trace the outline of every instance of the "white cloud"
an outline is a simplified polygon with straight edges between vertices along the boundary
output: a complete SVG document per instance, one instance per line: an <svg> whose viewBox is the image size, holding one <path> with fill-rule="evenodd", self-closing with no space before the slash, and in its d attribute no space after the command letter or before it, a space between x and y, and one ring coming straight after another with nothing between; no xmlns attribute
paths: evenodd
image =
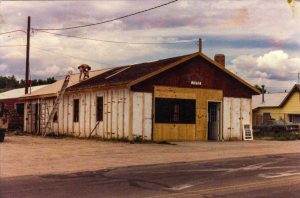
<svg viewBox="0 0 300 198"><path fill-rule="evenodd" d="M180 39L194 38L202 35L220 37L249 39L242 47L216 45L212 46L207 45L204 38L204 52L212 56L216 53L225 53L228 61L232 60L232 68L239 73L245 72L245 76L271 80L275 79L290 80L289 76L282 74L289 70L296 71L295 65L299 62L298 58L290 58L287 54L294 57L300 56L299 22L300 16L292 10L285 0L270 1L258 0L245 1L235 0L197 1L182 0L173 4L145 13L104 25L88 27L76 30L60 31L54 32L98 39L134 42L168 42ZM39 77L46 78L56 74L63 75L67 67L73 67L83 63L90 64L94 70L109 66L130 64L175 56L193 52L197 50L197 44L192 44L188 47L177 45L172 46L152 45L132 45L103 43L56 36L39 32L33 32L31 40L31 70L33 77ZM93 23L110 19L158 5L167 1L144 1L142 5L132 1L62 1L44 2L32 1L14 2L4 1L0 4L1 14L0 18L3 22L0 28L0 32L8 31L12 29L25 29L28 14L32 17L32 27L63 27ZM25 54L25 48L6 48L0 49L0 62L9 66L6 71L12 75L24 76ZM1 45L24 44L27 40L23 32L0 37ZM260 46L251 45L251 36L258 38L268 37L269 46L264 48ZM259 70L248 73L240 70L236 67L241 65L256 66ZM291 50L286 44L295 44ZM284 49L285 51L273 51L276 49ZM39 50L34 48L34 46L45 50Z"/></svg>
<svg viewBox="0 0 300 198"><path fill-rule="evenodd" d="M54 65L46 67L46 69L44 69L32 71L33 75L36 75L44 77L54 76L59 74L63 72L63 68L61 68L56 65Z"/></svg>
<svg viewBox="0 0 300 198"><path fill-rule="evenodd" d="M0 70L1 72L6 70L8 66L4 64L0 64Z"/></svg>
<svg viewBox="0 0 300 198"><path fill-rule="evenodd" d="M281 50L277 50L275 51L271 51L261 56L245 55L241 55L234 59L228 66L229 69L242 77L246 79L253 84L266 84L269 90L273 90L277 91L280 90L287 89L293 85L297 80L297 72L300 71L300 58L293 57L289 57L287 53Z"/></svg>

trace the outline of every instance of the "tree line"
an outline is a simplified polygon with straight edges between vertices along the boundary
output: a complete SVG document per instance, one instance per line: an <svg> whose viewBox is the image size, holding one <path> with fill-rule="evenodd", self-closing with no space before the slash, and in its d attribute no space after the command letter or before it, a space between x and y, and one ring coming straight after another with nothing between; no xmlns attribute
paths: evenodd
<svg viewBox="0 0 300 198"><path fill-rule="evenodd" d="M13 75L11 76L0 76L0 92L1 92L17 88L24 88L25 86L25 80L21 79L22 80L17 80L15 76ZM57 81L53 78L55 77L50 77L45 80L39 79L35 79L31 81L31 86L35 86L49 84L56 82Z"/></svg>

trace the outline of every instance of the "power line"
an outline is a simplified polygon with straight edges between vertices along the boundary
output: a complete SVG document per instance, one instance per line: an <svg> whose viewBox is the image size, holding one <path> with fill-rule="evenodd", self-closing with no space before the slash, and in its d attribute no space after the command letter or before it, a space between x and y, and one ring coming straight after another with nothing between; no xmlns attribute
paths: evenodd
<svg viewBox="0 0 300 198"><path fill-rule="evenodd" d="M26 31L22 30L15 30L11 31L5 32L0 33L0 35L8 34L17 32L21 32L26 33Z"/></svg>
<svg viewBox="0 0 300 198"><path fill-rule="evenodd" d="M23 47L27 45L25 45L0 45L0 47Z"/></svg>
<svg viewBox="0 0 300 198"><path fill-rule="evenodd" d="M79 39L92 41L103 42L110 43L123 44L127 44L144 45L150 45L167 44L175 44L188 43L192 43L198 41L198 39L191 40L187 40L172 42L136 42L118 41L106 40L98 39L83 37L76 36L72 35L68 35L57 33L48 32L43 30L39 30L39 32L41 32L58 36L61 36L66 37Z"/></svg>
<svg viewBox="0 0 300 198"><path fill-rule="evenodd" d="M94 23L83 25L78 26L74 26L63 28L32 28L35 30L65 30L81 28L86 27L98 25L107 23L122 19L139 14L162 7L176 2L179 0L174 0L167 3L162 4L158 6L157 6L147 9L133 13L129 14L123 16L108 20L100 22Z"/></svg>
<svg viewBox="0 0 300 198"><path fill-rule="evenodd" d="M31 46L32 48L42 51L52 54L53 54L66 57L70 57L76 59L85 60L97 63L102 65L109 66L106 64L101 63L96 60L88 59L80 57L77 57L69 55L58 53L52 51L37 47L33 46Z"/></svg>

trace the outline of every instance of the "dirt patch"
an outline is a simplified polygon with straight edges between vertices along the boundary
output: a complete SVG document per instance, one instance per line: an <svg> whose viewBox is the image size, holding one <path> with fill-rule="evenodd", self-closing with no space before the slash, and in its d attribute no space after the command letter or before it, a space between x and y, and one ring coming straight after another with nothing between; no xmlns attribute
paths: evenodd
<svg viewBox="0 0 300 198"><path fill-rule="evenodd" d="M292 141L288 142L276 141L264 141L260 140L254 141L240 142L176 142L176 145L160 144L133 144L127 143L77 139L69 138L58 139L50 138L26 136L7 136L4 143L0 143L0 177L7 177L29 175L36 175L62 173L67 173L81 171L92 171L101 169L139 165L155 164L207 160L270 154L289 153L300 153L300 141Z"/></svg>

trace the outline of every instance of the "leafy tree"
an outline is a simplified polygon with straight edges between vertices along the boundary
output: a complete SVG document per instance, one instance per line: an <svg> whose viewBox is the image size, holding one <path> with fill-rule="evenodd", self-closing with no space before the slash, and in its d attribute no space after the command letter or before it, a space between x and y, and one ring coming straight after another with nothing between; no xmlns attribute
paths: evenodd
<svg viewBox="0 0 300 198"><path fill-rule="evenodd" d="M260 91L262 93L266 93L267 91L265 88L264 91L262 87L258 85L254 85L254 87Z"/></svg>
<svg viewBox="0 0 300 198"><path fill-rule="evenodd" d="M22 80L17 80L15 76L13 75L11 76L0 76L0 92L2 92L13 89L17 88L21 88L25 87L25 80L21 79ZM32 86L42 85L49 84L56 82L57 81L53 78L55 77L50 77L45 80L41 79L36 79L32 80Z"/></svg>

